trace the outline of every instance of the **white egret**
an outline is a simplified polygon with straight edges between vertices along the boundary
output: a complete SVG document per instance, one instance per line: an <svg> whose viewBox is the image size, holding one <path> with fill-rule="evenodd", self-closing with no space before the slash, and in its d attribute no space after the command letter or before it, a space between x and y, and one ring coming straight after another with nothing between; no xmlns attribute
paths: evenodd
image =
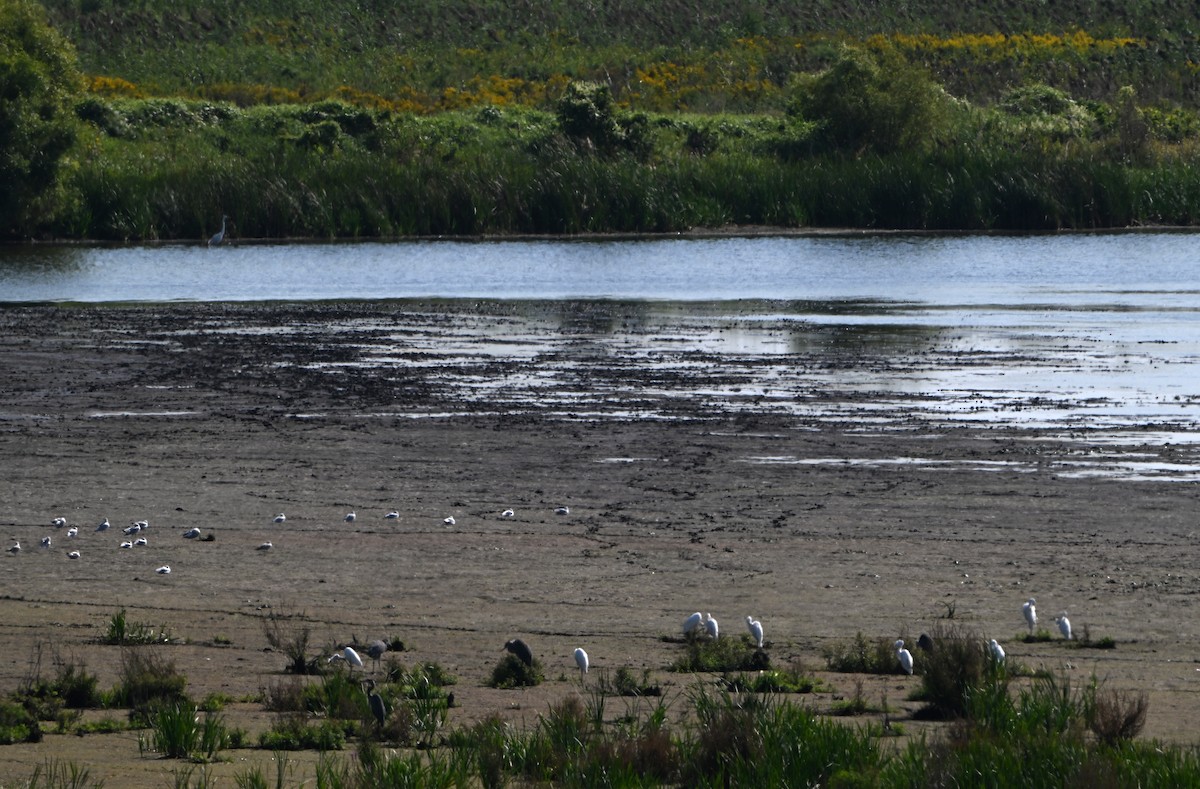
<svg viewBox="0 0 1200 789"><path fill-rule="evenodd" d="M396 510L391 510L383 517L386 519L399 519L399 512Z"/></svg>
<svg viewBox="0 0 1200 789"><path fill-rule="evenodd" d="M683 625L683 632L685 637L692 635L696 631L701 628L704 618L700 612L696 612L685 618Z"/></svg>
<svg viewBox="0 0 1200 789"><path fill-rule="evenodd" d="M508 508L501 513L501 517L510 518L515 516L514 509Z"/></svg>
<svg viewBox="0 0 1200 789"><path fill-rule="evenodd" d="M1030 597L1022 608L1023 614L1031 635L1033 633L1037 623L1036 604L1035 598Z"/></svg>
<svg viewBox="0 0 1200 789"><path fill-rule="evenodd" d="M560 515L569 515L570 511L569 507L565 506L560 506L555 509L555 514Z"/></svg>
<svg viewBox="0 0 1200 789"><path fill-rule="evenodd" d="M106 531L112 526L109 521L106 517L101 523L97 525L96 530L97 532Z"/></svg>
<svg viewBox="0 0 1200 789"><path fill-rule="evenodd" d="M452 516L448 516L442 521L446 525L452 526L456 524L456 519Z"/></svg>
<svg viewBox="0 0 1200 789"><path fill-rule="evenodd" d="M78 550L68 552L67 557L70 559L79 559L81 555Z"/></svg>
<svg viewBox="0 0 1200 789"><path fill-rule="evenodd" d="M746 621L747 627L758 648L762 648L764 644L764 634L763 627L760 621L753 619L751 615L746 615Z"/></svg>
<svg viewBox="0 0 1200 789"><path fill-rule="evenodd" d="M335 653L335 656L330 658L331 661L336 658L342 659L351 667L351 671L355 668L362 668L364 665L363 661L359 654L350 646L345 646L339 653Z"/></svg>
<svg viewBox="0 0 1200 789"><path fill-rule="evenodd" d="M356 514L353 510L345 515L344 520L346 522L352 522L356 520Z"/></svg>
<svg viewBox="0 0 1200 789"><path fill-rule="evenodd" d="M509 652L517 657L528 666L533 666L533 655L531 650L527 644L522 640L518 638L506 642L503 649Z"/></svg>
<svg viewBox="0 0 1200 789"><path fill-rule="evenodd" d="M7 549L6 549L8 553L15 555L19 553L22 550L19 541L14 538L14 544Z"/></svg>
<svg viewBox="0 0 1200 789"><path fill-rule="evenodd" d="M44 536L41 540L40 544L42 548L50 548L52 540L50 536Z"/></svg>
<svg viewBox="0 0 1200 789"><path fill-rule="evenodd" d="M281 512L276 515L273 519L274 523L284 523L286 520L286 515Z"/></svg>
<svg viewBox="0 0 1200 789"><path fill-rule="evenodd" d="M1067 612L1063 611L1056 619L1059 630L1065 640L1072 640L1072 633L1070 621L1067 617Z"/></svg>
<svg viewBox="0 0 1200 789"><path fill-rule="evenodd" d="M271 541L267 541L260 544L255 550L262 551L268 551L272 549L273 545Z"/></svg>
<svg viewBox="0 0 1200 789"><path fill-rule="evenodd" d="M193 527L184 532L182 536L187 539L195 539L201 536L201 530L197 527Z"/></svg>
<svg viewBox="0 0 1200 789"><path fill-rule="evenodd" d="M912 655L904 646L905 642L901 639L896 641L894 645L900 665L906 674L912 675L914 670L914 664Z"/></svg>
<svg viewBox="0 0 1200 789"><path fill-rule="evenodd" d="M719 638L719 626L717 620L712 617L710 613L706 613L704 623L704 627L711 639L716 640Z"/></svg>
<svg viewBox="0 0 1200 789"><path fill-rule="evenodd" d="M220 230L212 236L210 238L206 244L210 247L222 244L226 233L226 221L228 217L223 214L222 217Z"/></svg>
<svg viewBox="0 0 1200 789"><path fill-rule="evenodd" d="M1003 664L1006 658L1006 654L1002 646L998 643L996 639L991 639L988 644L991 656L996 663Z"/></svg>
<svg viewBox="0 0 1200 789"><path fill-rule="evenodd" d="M73 538L77 537L78 533L78 527L70 527L65 534L69 538Z"/></svg>
<svg viewBox="0 0 1200 789"><path fill-rule="evenodd" d="M584 674L588 673L589 667L589 658L585 650L581 648L576 648L574 651L574 658L576 663L580 670L582 679Z"/></svg>
<svg viewBox="0 0 1200 789"><path fill-rule="evenodd" d="M170 574L172 571L170 565L163 565L156 569L156 573L161 575Z"/></svg>
<svg viewBox="0 0 1200 789"><path fill-rule="evenodd" d="M52 521L52 525L59 528L64 527L68 524L64 517L55 517Z"/></svg>
<svg viewBox="0 0 1200 789"><path fill-rule="evenodd" d="M133 541L134 546L146 546L148 543L146 537L140 537Z"/></svg>

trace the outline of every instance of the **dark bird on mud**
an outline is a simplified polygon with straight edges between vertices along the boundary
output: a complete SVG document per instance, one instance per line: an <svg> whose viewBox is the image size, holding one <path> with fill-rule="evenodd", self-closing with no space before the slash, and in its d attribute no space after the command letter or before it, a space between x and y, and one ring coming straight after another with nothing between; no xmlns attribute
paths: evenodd
<svg viewBox="0 0 1200 789"><path fill-rule="evenodd" d="M931 652L933 649L933 640L927 633L921 633L917 642L917 646L925 652Z"/></svg>
<svg viewBox="0 0 1200 789"><path fill-rule="evenodd" d="M376 663L375 667L377 670L379 662L384 654L388 651L388 646L386 642L377 639L370 642L366 649L367 655Z"/></svg>
<svg viewBox="0 0 1200 789"><path fill-rule="evenodd" d="M372 713L376 720L379 727L383 727L387 717L387 708L385 703L381 696L376 692L376 682L372 679L367 679L365 683L369 702Z"/></svg>
<svg viewBox="0 0 1200 789"><path fill-rule="evenodd" d="M212 236L207 242L210 247L222 244L226 233L226 221L228 217L226 215L222 215L221 227L219 231Z"/></svg>
<svg viewBox="0 0 1200 789"><path fill-rule="evenodd" d="M533 663L533 657L532 652L527 644L522 640L518 638L507 641L504 646L503 649L516 656L524 663L528 666L532 667Z"/></svg>

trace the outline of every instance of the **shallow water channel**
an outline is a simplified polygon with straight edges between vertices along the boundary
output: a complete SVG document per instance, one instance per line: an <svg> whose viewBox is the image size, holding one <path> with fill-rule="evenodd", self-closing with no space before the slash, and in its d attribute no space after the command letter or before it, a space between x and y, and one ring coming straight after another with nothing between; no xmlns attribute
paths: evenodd
<svg viewBox="0 0 1200 789"><path fill-rule="evenodd" d="M1161 460L1163 445L1200 446L1200 282L1196 235L1181 232L1017 237L927 237L877 236L477 242L437 241L344 244L117 247L0 248L0 302L96 305L113 302L378 300L395 309L423 315L392 334L386 316L376 325L346 325L366 338L355 366L418 365L422 354L445 369L446 382L481 408L560 410L564 417L672 418L661 403L684 397L712 412L771 411L813 422L852 422L857 430L943 430L957 426L1027 428L1034 435L1079 436L1080 456L1060 462L1059 474L1173 481L1200 481L1191 450L1177 464ZM648 406L640 410L637 398L609 398L621 381L598 382L585 374L592 359L638 367ZM474 377L470 371L503 359L514 362L508 374ZM850 463L847 459L756 458L761 463ZM646 369L662 370L663 392L646 388ZM503 307L463 311L464 302ZM1139 444L1156 448L1141 459Z"/></svg>

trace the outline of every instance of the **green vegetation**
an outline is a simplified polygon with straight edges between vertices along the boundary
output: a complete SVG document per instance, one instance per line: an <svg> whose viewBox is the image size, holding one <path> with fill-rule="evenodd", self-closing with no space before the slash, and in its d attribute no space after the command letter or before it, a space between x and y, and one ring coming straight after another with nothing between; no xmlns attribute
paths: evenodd
<svg viewBox="0 0 1200 789"><path fill-rule="evenodd" d="M1196 223L1200 218L1200 42L1200 11L1182 0L1137 0L1101 11L1089 0L1045 4L845 3L763 4L746 0L700 8L678 0L598 6L530 0L520 4L407 1L400 4L185 0L168 8L142 0L47 0L45 16L28 0L3 0L0 11L27 21L0 27L0 58L38 64L44 77L19 84L20 134L0 139L23 197L0 205L0 236L134 240L207 238L228 213L231 239L671 231L732 225L970 230L1042 230ZM279 642L296 674L316 669L294 638ZM86 79L81 89L64 38L75 45ZM26 30L41 43L32 62Z"/></svg>
<svg viewBox="0 0 1200 789"><path fill-rule="evenodd" d="M164 627L155 628L147 623L129 621L126 610L122 608L112 615L106 630L99 639L102 644L122 646L143 645L170 642L171 636L168 630Z"/></svg>
<svg viewBox="0 0 1200 789"><path fill-rule="evenodd" d="M525 663L515 655L507 654L500 659L494 668L489 683L491 687L505 689L536 686L544 682L544 673L540 661L535 658L531 665Z"/></svg>

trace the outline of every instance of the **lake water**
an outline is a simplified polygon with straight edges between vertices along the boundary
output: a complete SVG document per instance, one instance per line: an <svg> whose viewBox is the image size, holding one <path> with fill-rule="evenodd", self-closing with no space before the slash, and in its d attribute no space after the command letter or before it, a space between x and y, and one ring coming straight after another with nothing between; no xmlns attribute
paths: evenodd
<svg viewBox="0 0 1200 789"><path fill-rule="evenodd" d="M389 243L91 248L0 248L0 303L103 302L377 300L445 300L503 301L516 316L406 336L394 352L421 351L421 344L465 357L546 360L537 373L477 385L479 398L532 402L546 392L548 376L571 374L579 343L677 372L697 364L726 366L736 373L737 385L716 389L700 375L693 389L673 395L708 399L717 408L775 410L816 421L843 419L854 409L863 429L910 429L915 414L932 427L993 425L1081 433L1081 458L1061 473L1200 482L1200 465L1189 448L1200 446L1200 236L1182 232L1021 237L917 237L887 236L487 242L431 241ZM547 309L546 303L635 302L638 321L586 323L573 308ZM1188 446L1190 455L1176 463L1138 459L1137 444ZM845 413L834 398L815 403L797 392L845 392ZM860 416L864 395L872 401L872 418ZM388 365L386 347L366 362Z"/></svg>

